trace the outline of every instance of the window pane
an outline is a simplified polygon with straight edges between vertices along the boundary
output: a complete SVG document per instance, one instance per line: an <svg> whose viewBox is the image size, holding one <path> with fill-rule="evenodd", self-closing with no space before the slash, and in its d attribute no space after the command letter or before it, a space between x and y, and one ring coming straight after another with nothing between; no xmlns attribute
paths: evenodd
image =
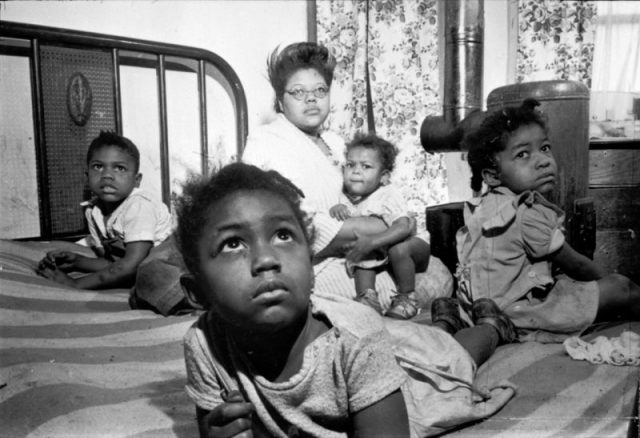
<svg viewBox="0 0 640 438"><path fill-rule="evenodd" d="M590 138L640 138L640 47L637 43L640 37L640 2L618 1L616 2L597 2L597 16L595 34L593 65L593 76L590 100Z"/></svg>

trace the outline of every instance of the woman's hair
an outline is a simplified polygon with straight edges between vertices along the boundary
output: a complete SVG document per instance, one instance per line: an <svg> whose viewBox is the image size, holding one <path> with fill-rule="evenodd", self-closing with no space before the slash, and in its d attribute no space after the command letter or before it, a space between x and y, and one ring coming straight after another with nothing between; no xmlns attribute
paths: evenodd
<svg viewBox="0 0 640 438"><path fill-rule="evenodd" d="M133 158L135 165L135 171L138 172L140 164L140 154L138 149L134 143L131 140L112 131L100 131L99 135L93 139L89 146L86 158L86 162L88 165L97 150L110 146L117 147L125 153Z"/></svg>
<svg viewBox="0 0 640 438"><path fill-rule="evenodd" d="M243 163L233 163L222 168L209 178L198 176L191 176L183 186L183 193L176 201L178 222L175 234L178 246L187 267L192 273L196 273L199 261L198 256L197 243L207 225L210 214L222 199L238 191L244 190L253 191L261 190L273 193L283 198L290 206L304 233L308 243L311 239L308 227L310 223L300 207L301 200L304 196L300 189L276 171L264 171L254 166Z"/></svg>
<svg viewBox="0 0 640 438"><path fill-rule="evenodd" d="M395 160L398 152L396 147L390 142L371 133L367 134L362 133L358 133L354 136L353 140L346 145L346 154L354 147L362 147L377 151L382 163L383 169L392 172L395 166Z"/></svg>
<svg viewBox="0 0 640 438"><path fill-rule="evenodd" d="M288 45L280 51L278 47L273 51L267 60L267 69L269 80L275 92L275 108L276 112L281 112L278 103L283 97L287 82L294 73L301 69L314 69L320 73L324 79L328 87L330 87L333 79L333 74L336 63L335 59L326 47L312 42L300 42Z"/></svg>
<svg viewBox="0 0 640 438"><path fill-rule="evenodd" d="M546 131L547 127L546 120L542 113L534 109L540 104L536 99L528 98L518 107L507 107L495 111L487 116L477 129L466 134L462 141L462 149L468 151L467 159L472 172L471 181L471 189L478 192L482 189L483 178L481 173L485 169L497 169L497 164L494 156L505 149L510 135L522 126L537 124Z"/></svg>

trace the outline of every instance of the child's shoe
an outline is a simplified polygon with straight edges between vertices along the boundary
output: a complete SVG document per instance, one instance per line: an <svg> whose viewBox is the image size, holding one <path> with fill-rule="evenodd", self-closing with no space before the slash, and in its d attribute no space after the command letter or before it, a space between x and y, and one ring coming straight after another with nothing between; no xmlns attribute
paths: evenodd
<svg viewBox="0 0 640 438"><path fill-rule="evenodd" d="M458 303L457 299L450 297L441 297L436 299L432 302L431 309L432 324L436 325L453 335L458 331L469 326L460 316Z"/></svg>
<svg viewBox="0 0 640 438"><path fill-rule="evenodd" d="M407 294L400 294L400 293L393 297L389 308L385 315L395 319L409 319L415 317L419 312L418 303L414 291Z"/></svg>
<svg viewBox="0 0 640 438"><path fill-rule="evenodd" d="M375 310L379 314L383 314L382 308L379 302L378 294L376 290L369 288L360 293L355 297L355 301L368 306Z"/></svg>
<svg viewBox="0 0 640 438"><path fill-rule="evenodd" d="M500 343L509 343L516 342L518 339L516 328L506 314L504 314L494 301L488 298L480 298L482 299L475 300L472 305L472 316L475 325L488 324L494 327L500 335Z"/></svg>

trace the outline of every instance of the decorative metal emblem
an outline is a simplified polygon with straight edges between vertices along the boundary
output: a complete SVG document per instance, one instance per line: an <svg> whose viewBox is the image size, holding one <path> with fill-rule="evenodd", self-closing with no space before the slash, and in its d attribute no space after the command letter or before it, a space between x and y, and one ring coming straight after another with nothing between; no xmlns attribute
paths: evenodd
<svg viewBox="0 0 640 438"><path fill-rule="evenodd" d="M77 126L84 126L91 116L92 100L92 92L88 80L83 74L76 72L70 77L67 88L67 104L69 115Z"/></svg>

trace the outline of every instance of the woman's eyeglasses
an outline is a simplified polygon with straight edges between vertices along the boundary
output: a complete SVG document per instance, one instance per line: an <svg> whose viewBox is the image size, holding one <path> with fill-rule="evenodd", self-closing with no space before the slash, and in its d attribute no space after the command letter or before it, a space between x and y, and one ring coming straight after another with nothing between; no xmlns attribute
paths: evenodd
<svg viewBox="0 0 640 438"><path fill-rule="evenodd" d="M329 91L328 87L324 86L320 86L312 90L307 90L300 88L295 88L291 90L286 90L285 92L292 96L294 99L302 101L310 94L319 99L326 97L328 95Z"/></svg>

